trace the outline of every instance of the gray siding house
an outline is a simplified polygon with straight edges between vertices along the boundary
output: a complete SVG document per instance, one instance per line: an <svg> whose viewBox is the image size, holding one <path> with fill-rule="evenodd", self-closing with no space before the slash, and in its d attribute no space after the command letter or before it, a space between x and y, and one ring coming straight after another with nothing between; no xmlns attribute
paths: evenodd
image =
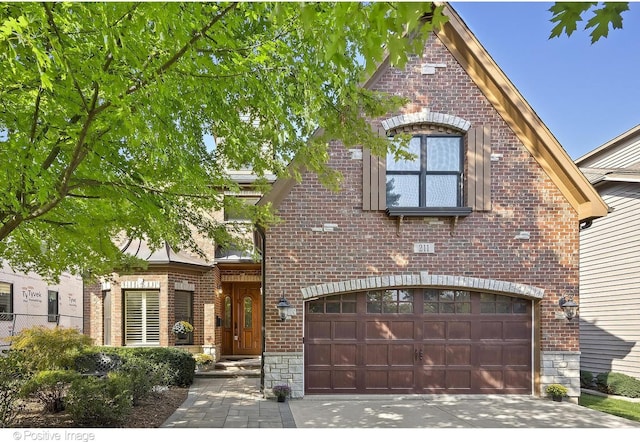
<svg viewBox="0 0 640 442"><path fill-rule="evenodd" d="M581 253L580 264L580 334L581 368L595 374L605 372L617 372L640 378L640 270L640 124L575 161L611 209L608 216L594 220L590 227L582 230L580 236Z"/></svg>

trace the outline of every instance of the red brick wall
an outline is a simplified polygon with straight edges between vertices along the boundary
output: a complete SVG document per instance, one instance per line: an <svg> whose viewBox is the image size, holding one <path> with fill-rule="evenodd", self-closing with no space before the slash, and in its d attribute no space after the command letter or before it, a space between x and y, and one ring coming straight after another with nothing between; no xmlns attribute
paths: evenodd
<svg viewBox="0 0 640 442"><path fill-rule="evenodd" d="M390 68L377 82L373 88L407 97L411 102L398 114L418 112L426 107L432 111L458 116L476 125L490 125L492 133L492 153L503 155L498 161L492 161L492 212L475 212L452 225L450 218L406 218L401 223L382 212L362 212L362 161L351 159L350 152L337 145L332 146L330 165L344 173L341 193L333 193L324 188L313 174L306 174L281 204L278 213L283 223L268 229L266 241L266 352L302 351L303 305L300 289L310 285L376 276L427 271L432 274L456 275L512 281L546 289L541 305L541 351L578 350L578 321L556 320L558 294L578 294L578 219L574 210L455 60L438 40L432 39L425 48L425 59L412 58L403 72ZM276 323L278 316L274 307L283 293L298 313L285 323ZM435 243L435 254L413 254L413 242ZM433 75L420 74L423 62L446 64ZM325 223L338 224L336 232L313 232L311 228L320 227ZM530 240L514 239L521 230L530 232Z"/></svg>

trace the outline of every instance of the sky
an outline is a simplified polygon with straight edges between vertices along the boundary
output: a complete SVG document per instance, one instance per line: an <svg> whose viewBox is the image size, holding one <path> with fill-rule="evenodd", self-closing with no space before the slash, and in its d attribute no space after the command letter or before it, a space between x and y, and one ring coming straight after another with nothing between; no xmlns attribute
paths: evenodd
<svg viewBox="0 0 640 442"><path fill-rule="evenodd" d="M450 3L488 52L564 148L572 159L577 159L632 128L640 123L640 2L630 4L630 9L623 14L623 29L610 30L608 37L591 44L589 33L581 26L570 36L548 39L554 24L550 21L552 14L547 10L554 4L550 2L498 2L469 1Z"/></svg>

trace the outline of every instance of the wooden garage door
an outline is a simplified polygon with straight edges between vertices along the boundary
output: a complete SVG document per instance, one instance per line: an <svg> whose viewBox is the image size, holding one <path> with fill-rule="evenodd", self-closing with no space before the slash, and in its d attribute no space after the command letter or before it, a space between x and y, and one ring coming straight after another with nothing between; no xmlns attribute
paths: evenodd
<svg viewBox="0 0 640 442"><path fill-rule="evenodd" d="M531 394L531 361L532 345L531 301L499 295L453 290L412 289L408 290L388 290L332 296L308 302L305 307L305 393L366 393Z"/></svg>

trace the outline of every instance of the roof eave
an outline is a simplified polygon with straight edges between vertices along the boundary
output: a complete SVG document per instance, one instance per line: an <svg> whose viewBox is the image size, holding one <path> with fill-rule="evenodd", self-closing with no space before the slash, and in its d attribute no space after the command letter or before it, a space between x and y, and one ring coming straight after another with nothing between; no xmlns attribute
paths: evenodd
<svg viewBox="0 0 640 442"><path fill-rule="evenodd" d="M580 221L605 216L608 212L608 208L596 190L580 171L577 166L515 87L490 56L459 16L450 6L446 4L445 12L449 19L437 33L442 42L458 61L501 116L567 199L578 215Z"/></svg>

